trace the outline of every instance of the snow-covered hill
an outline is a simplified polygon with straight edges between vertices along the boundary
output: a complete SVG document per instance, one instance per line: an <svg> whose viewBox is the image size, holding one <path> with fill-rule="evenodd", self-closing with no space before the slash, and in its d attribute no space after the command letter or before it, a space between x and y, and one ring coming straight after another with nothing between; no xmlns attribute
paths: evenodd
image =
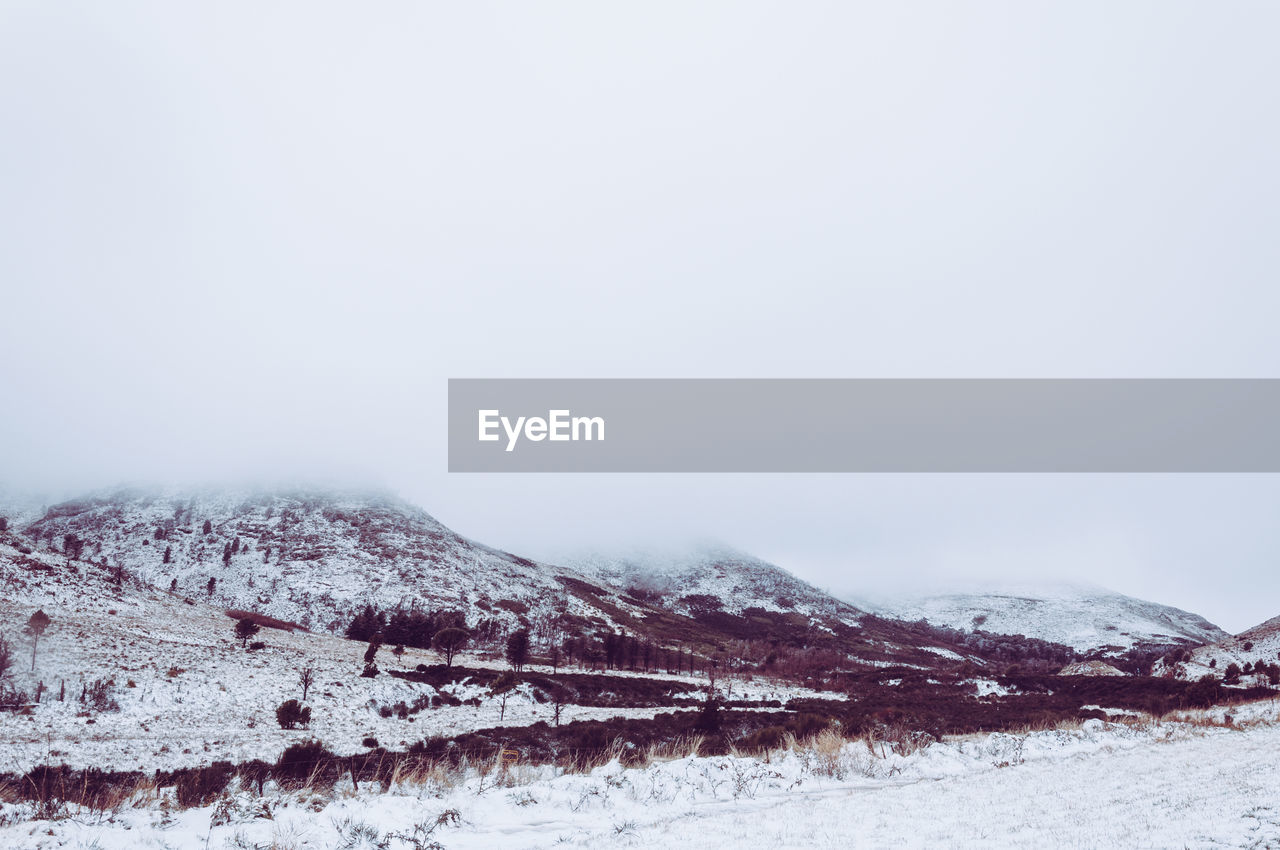
<svg viewBox="0 0 1280 850"><path fill-rule="evenodd" d="M1030 637L1067 645L1081 652L1102 651L1121 652L1140 645L1196 645L1222 640L1228 633L1197 615L1172 607L1123 595L1094 585L1064 584L1010 585L967 588L960 592L878 599L867 604L878 614L908 621L925 620L933 625Z"/></svg>
<svg viewBox="0 0 1280 850"><path fill-rule="evenodd" d="M692 613L710 606L732 613L739 613L748 608L834 618L849 625L856 625L866 613L855 606L838 599L799 579L781 567L720 544L703 544L687 549L647 549L618 554L587 554L566 558L565 562L576 570L615 587L628 590L635 597L654 600L679 613Z"/></svg>
<svg viewBox="0 0 1280 850"><path fill-rule="evenodd" d="M618 559L580 559L571 568L535 561L488 547L458 535L415 506L388 495L329 491L163 491L115 490L58 504L16 531L38 551L107 569L119 578L221 607L250 610L319 631L341 632L363 606L460 612L482 641L498 640L519 625L530 626L545 650L554 633L585 635L622 633L712 656L738 641L770 641L843 654L852 666L905 664L923 668L953 664L963 658L947 638L874 617L811 586L772 564L723 547L704 548L672 558L650 554Z"/></svg>
<svg viewBox="0 0 1280 850"><path fill-rule="evenodd" d="M801 645L830 647L846 655L845 662L853 667L905 665L923 668L952 666L965 660L979 661L949 639L915 625L872 616L868 612L806 583L781 567L718 543L704 543L682 548L634 548L622 553L590 553L564 557L563 562L604 586L614 588L624 600L640 600L680 616L694 618L702 629L718 628L738 639L769 639L777 642L782 635ZM754 624L746 631L730 621L736 620Z"/></svg>
<svg viewBox="0 0 1280 850"><path fill-rule="evenodd" d="M340 630L366 602L386 611L397 607L460 610L472 624L487 617L509 626L522 614L556 610L609 622L607 614L573 594L559 578L576 576L568 571L487 547L456 534L419 508L386 494L323 491L263 492L244 491L160 492L124 490L57 504L21 531L39 545L65 550L69 534L82 541L81 559L122 568L128 576L162 589L172 589L219 605L253 610L315 629Z"/></svg>
<svg viewBox="0 0 1280 850"><path fill-rule="evenodd" d="M381 673L363 677L365 644L322 633L264 627L254 638L266 646L250 652L234 635L235 618L205 601L128 581L116 586L110 570L45 551L23 552L22 540L0 532L0 639L10 644L16 663L0 680L0 705L6 690L15 688L34 704L24 711L0 711L0 774L20 773L47 759L82 767L148 771L198 765L220 760L275 759L286 746L315 736L343 755L364 751L366 736L399 750L424 737L502 726L522 726L553 720L546 697L523 683L504 700L460 670L456 682L435 686L392 675L444 661L438 652L409 647L399 656L384 648L375 658ZM561 722L619 717L648 718L672 708L636 706L619 697L613 705L565 703ZM833 695L758 678L733 683L736 698L757 701ZM305 701L314 713L308 729L285 730L277 724L275 710L285 699L304 699L300 671L313 671ZM647 678L670 683L676 693L697 693L708 681L696 675L652 673ZM455 667L490 669L507 664L467 650L455 658ZM39 609L50 619L36 647L21 627ZM607 675L620 682L641 674L611 670ZM104 686L97 700L84 698L96 682ZM529 666L529 673L550 672L545 666Z"/></svg>
<svg viewBox="0 0 1280 850"><path fill-rule="evenodd" d="M1188 650L1177 662L1168 657L1156 663L1156 674L1167 673L1180 678L1196 680L1206 676L1224 678L1232 664L1243 671L1239 681L1242 685L1265 684L1271 679L1268 672L1250 672L1259 664L1270 666L1280 661L1280 615L1234 636L1229 636L1217 642Z"/></svg>

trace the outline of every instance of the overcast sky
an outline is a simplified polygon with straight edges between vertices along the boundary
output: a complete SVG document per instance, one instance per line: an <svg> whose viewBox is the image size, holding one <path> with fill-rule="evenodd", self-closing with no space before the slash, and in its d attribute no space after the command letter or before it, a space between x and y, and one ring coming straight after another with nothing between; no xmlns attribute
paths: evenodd
<svg viewBox="0 0 1280 850"><path fill-rule="evenodd" d="M1280 7L1270 3L677 3L81 4L1 1L0 15L0 477L11 486L61 492L130 481L185 482L300 476L392 487L468 536L538 556L572 546L687 536L714 537L774 560L814 583L845 593L971 577L1076 577L1193 610L1235 632L1280 613L1280 480L1275 476L449 476L445 470L445 390L450 377L1279 377L1280 51L1274 50Z"/></svg>

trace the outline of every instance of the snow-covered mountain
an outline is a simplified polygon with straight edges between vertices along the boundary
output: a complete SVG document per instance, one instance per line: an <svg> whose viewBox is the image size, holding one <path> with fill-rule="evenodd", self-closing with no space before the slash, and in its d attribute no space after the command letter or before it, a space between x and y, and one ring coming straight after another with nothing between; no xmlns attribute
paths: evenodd
<svg viewBox="0 0 1280 850"><path fill-rule="evenodd" d="M720 543L700 543L681 548L632 548L624 552L583 554L564 557L562 561L602 585L615 588L623 600L639 600L679 616L694 619L702 629L717 629L737 639L765 639L815 647L828 647L846 654L846 663L856 668L866 665L877 667L903 665L921 668L952 666L965 660L981 661L931 629L875 616L800 579L783 568Z"/></svg>
<svg viewBox="0 0 1280 850"><path fill-rule="evenodd" d="M579 572L626 591L633 597L654 601L673 611L691 615L710 606L736 615L749 608L834 618L853 626L863 618L865 612L810 585L779 566L718 543L702 543L686 549L637 549L621 554L592 553L568 557L563 561Z"/></svg>
<svg viewBox="0 0 1280 850"><path fill-rule="evenodd" d="M1087 584L1036 584L971 587L956 592L887 598L864 603L881 615L909 621L924 620L934 625L964 630L981 630L999 634L1022 635L1069 646L1081 652L1102 651L1121 652L1140 645L1196 645L1218 641L1228 636L1226 632L1200 616L1176 608L1128 596Z"/></svg>
<svg viewBox="0 0 1280 850"><path fill-rule="evenodd" d="M710 657L742 641L788 647L791 653L828 652L831 664L851 669L903 665L924 669L982 660L969 649L927 628L878 617L827 594L770 563L717 544L674 553L654 550L622 556L579 558L564 566L528 559L480 544L453 532L421 509L390 495L316 490L276 491L165 491L116 490L57 504L17 531L40 551L106 568L122 583L133 582L217 606L254 611L317 631L341 632L367 603L383 611L404 608L458 612L490 642L521 625L531 627L544 643L554 634L595 635L621 632L665 647L683 647Z"/></svg>
<svg viewBox="0 0 1280 850"><path fill-rule="evenodd" d="M122 568L125 575L145 583L236 608L250 609L314 629L339 629L367 602L383 610L413 606L462 611L472 623L484 617L511 624L527 613L555 610L608 622L608 615L577 595L561 579L580 579L569 571L493 549L460 536L417 507L386 494L297 490L293 492L120 490L51 506L44 516L20 529L27 538L65 551L69 534L80 540L80 559Z"/></svg>

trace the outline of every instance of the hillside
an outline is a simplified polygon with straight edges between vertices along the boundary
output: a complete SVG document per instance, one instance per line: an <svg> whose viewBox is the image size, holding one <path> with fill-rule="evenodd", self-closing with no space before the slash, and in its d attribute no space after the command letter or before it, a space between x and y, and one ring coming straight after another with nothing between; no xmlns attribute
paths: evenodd
<svg viewBox="0 0 1280 850"><path fill-rule="evenodd" d="M1200 616L1176 608L1119 594L1096 586L1062 583L1033 585L980 587L958 592L881 599L869 604L879 614L907 621L924 620L933 625L965 630L979 629L999 634L1020 635L1067 645L1080 652L1120 653L1138 646L1195 645L1222 640L1228 634Z"/></svg>
<svg viewBox="0 0 1280 850"><path fill-rule="evenodd" d="M80 558L122 569L127 576L156 587L175 590L222 606L254 610L316 630L340 631L366 603L383 610L406 608L457 610L473 625L486 618L510 627L526 612L563 611L607 623L607 614L575 597L558 578L572 573L487 547L458 535L419 508L386 494L324 491L260 492L246 491L152 492L124 490L52 505L43 517L21 529L27 538L65 551L68 534L82 541Z"/></svg>
<svg viewBox="0 0 1280 850"><path fill-rule="evenodd" d="M771 564L719 547L665 563L578 561L573 569L528 559L488 547L453 532L421 509L389 495L311 490L286 492L117 490L58 504L18 531L40 551L94 564L124 581L178 593L217 607L250 610L316 630L340 634L363 607L457 613L479 639L493 643L522 625L532 629L535 644L545 650L572 636L599 641L607 634L623 634L661 647L682 648L708 658L731 652L761 661L781 648L813 665L816 652L837 653L827 668L904 664L923 668L959 662L963 657L949 641L918 628L873 617L810 586Z"/></svg>
<svg viewBox="0 0 1280 850"><path fill-rule="evenodd" d="M21 541L0 532L0 638L14 647L14 667L0 678L0 774L20 772L45 759L107 769L171 769L222 760L275 759L287 745L317 736L343 755L365 751L368 737L397 750L424 738L498 726L517 727L553 720L547 692L536 685L544 667L526 667L526 681L503 698L486 685L506 662L467 650L454 660L453 673L427 682L409 680L418 665L437 666L444 660L438 652L409 648L399 657L385 647L376 657L379 675L363 676L365 644L322 633L265 627L252 638L265 646L248 650L234 635L235 620L219 607L194 598L129 582L117 586L110 570L45 551L22 552ZM697 699L706 677L657 672L588 674L566 664L560 670L556 685L568 696L560 718L562 723L613 718L647 718ZM761 702L820 696L817 692L759 678L733 683L736 699ZM314 714L308 729L281 729L274 711L284 700L304 698L300 672L314 671L305 701ZM32 642L20 627L39 609L51 619L32 660ZM6 711L6 695L16 689L26 710Z"/></svg>
<svg viewBox="0 0 1280 850"><path fill-rule="evenodd" d="M1155 672L1195 681L1205 676L1223 678L1232 664L1244 671L1238 683L1242 685L1275 683L1270 675L1270 670L1280 659L1280 615L1238 634L1210 644L1190 649L1159 661ZM1259 665L1269 668L1264 671L1250 672Z"/></svg>

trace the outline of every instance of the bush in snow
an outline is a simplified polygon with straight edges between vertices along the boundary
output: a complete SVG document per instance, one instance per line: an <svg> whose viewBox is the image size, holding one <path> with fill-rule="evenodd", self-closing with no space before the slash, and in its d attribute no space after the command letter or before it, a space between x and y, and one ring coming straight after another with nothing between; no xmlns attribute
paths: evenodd
<svg viewBox="0 0 1280 850"><path fill-rule="evenodd" d="M321 784L336 777L338 762L338 757L317 740L313 739L292 745L284 751L271 772L272 776L283 785L291 785L303 782Z"/></svg>
<svg viewBox="0 0 1280 850"><path fill-rule="evenodd" d="M508 670L503 672L490 684L490 691L492 695L499 695L507 692L513 689L520 681L513 671Z"/></svg>
<svg viewBox="0 0 1280 850"><path fill-rule="evenodd" d="M15 687L9 683L0 681L0 710L15 710L31 702L31 696L24 691Z"/></svg>
<svg viewBox="0 0 1280 850"><path fill-rule="evenodd" d="M299 725L309 725L311 714L310 708L302 705L295 699L290 699L281 704L276 711L276 718L282 729L292 729Z"/></svg>
<svg viewBox="0 0 1280 850"><path fill-rule="evenodd" d="M0 637L0 679L4 679L9 673L13 667L15 658L12 645L2 637Z"/></svg>
<svg viewBox="0 0 1280 850"><path fill-rule="evenodd" d="M90 711L100 712L109 712L118 711L120 707L114 696L114 680L95 680L94 682L86 684L82 690L81 701Z"/></svg>
<svg viewBox="0 0 1280 850"><path fill-rule="evenodd" d="M184 808L206 805L219 795L227 786L233 774L232 764L226 761L218 761L208 766L181 772L176 776L175 789L178 804Z"/></svg>

